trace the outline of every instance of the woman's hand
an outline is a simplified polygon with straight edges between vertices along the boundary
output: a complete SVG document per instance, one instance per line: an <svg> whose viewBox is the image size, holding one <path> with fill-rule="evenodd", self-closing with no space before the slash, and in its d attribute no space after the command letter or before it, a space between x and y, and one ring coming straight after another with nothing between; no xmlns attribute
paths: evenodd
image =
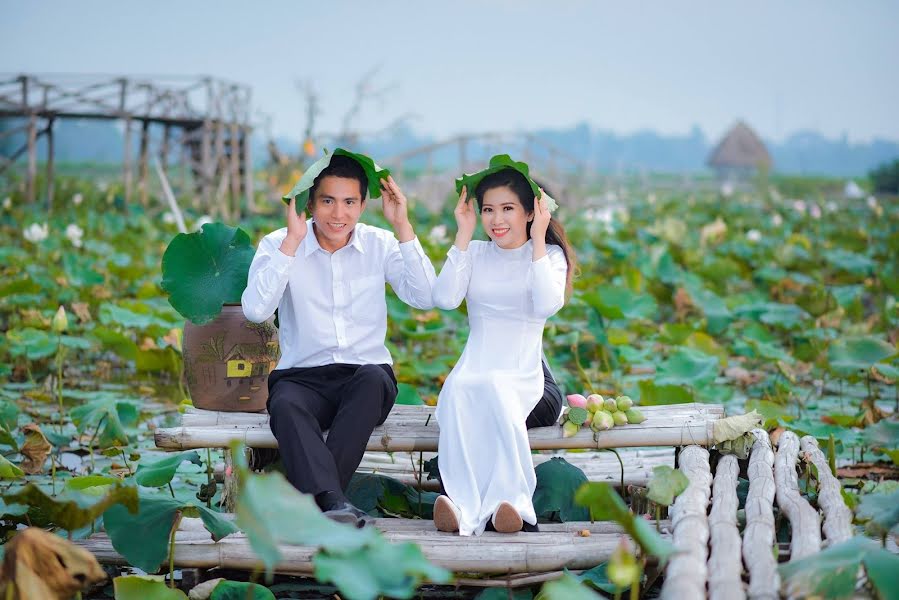
<svg viewBox="0 0 899 600"><path fill-rule="evenodd" d="M461 251L466 251L473 236L476 226L477 220L477 216L474 205L476 200L468 201L467 194L467 188L463 186L454 214L457 224L457 233L454 245Z"/></svg>
<svg viewBox="0 0 899 600"><path fill-rule="evenodd" d="M535 199L533 218L530 231L532 239L536 240L545 241L546 234L551 219L551 215L546 205L544 198L544 193L541 187L539 197Z"/></svg>
<svg viewBox="0 0 899 600"><path fill-rule="evenodd" d="M414 232L408 218L408 201L399 186L391 176L387 176L389 178L380 180L382 191L383 210L385 217L390 223L398 237L400 242L406 242L414 239Z"/></svg>
<svg viewBox="0 0 899 600"><path fill-rule="evenodd" d="M296 199L292 197L286 210L287 234L280 247L281 252L290 256L294 256L297 249L308 233L308 228L305 211L298 215L296 209Z"/></svg>

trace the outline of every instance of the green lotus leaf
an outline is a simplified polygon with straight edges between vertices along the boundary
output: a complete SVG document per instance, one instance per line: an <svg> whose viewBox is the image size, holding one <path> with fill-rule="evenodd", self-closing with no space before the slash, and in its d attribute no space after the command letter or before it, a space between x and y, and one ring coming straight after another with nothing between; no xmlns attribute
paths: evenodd
<svg viewBox="0 0 899 600"><path fill-rule="evenodd" d="M720 366L717 358L691 348L681 347L676 350L660 367L655 381L657 385L699 385L710 381L716 377Z"/></svg>
<svg viewBox="0 0 899 600"><path fill-rule="evenodd" d="M652 319L656 317L658 310L658 306L654 297L649 294L633 292L627 288L618 286L607 285L597 287L595 291L586 293L582 296L584 300L606 318L613 319Z"/></svg>
<svg viewBox="0 0 899 600"><path fill-rule="evenodd" d="M461 194L462 188L466 187L469 199L473 199L477 187L484 177L508 168L515 170L524 176L536 198L540 196L540 188L530 176L528 166L525 162L515 161L507 154L502 154L491 157L488 168L474 173L464 174L455 180L456 194ZM549 212L554 212L558 207L557 202L544 192L544 196Z"/></svg>
<svg viewBox="0 0 899 600"><path fill-rule="evenodd" d="M882 339L869 336L843 338L836 341L828 348L828 361L831 371L838 375L846 377L857 375L861 372L866 371L879 362L889 359L896 355L896 348Z"/></svg>
<svg viewBox="0 0 899 600"><path fill-rule="evenodd" d="M185 600L189 597L180 589L168 587L162 576L140 575L129 575L113 578L113 584L115 600Z"/></svg>
<svg viewBox="0 0 899 600"><path fill-rule="evenodd" d="M588 479L582 470L559 457L554 457L535 468L537 482L533 498L534 509L538 517L550 520L573 521L585 521L589 519L589 512L585 508L574 503L574 494Z"/></svg>
<svg viewBox="0 0 899 600"><path fill-rule="evenodd" d="M0 454L0 479L15 479L24 476L23 470Z"/></svg>
<svg viewBox="0 0 899 600"><path fill-rule="evenodd" d="M363 169L368 180L368 196L373 199L381 196L380 180L389 177L390 171L379 166L369 157L363 154L351 152L338 147L332 153L326 152L323 157L309 166L288 194L281 199L288 204L292 198L296 198L296 208L298 212L304 210L309 201L309 192L319 174L330 165L332 157L336 155L346 156L356 161Z"/></svg>
<svg viewBox="0 0 899 600"><path fill-rule="evenodd" d="M181 315L198 325L208 323L218 316L225 303L239 303L247 282L248 273L255 251L249 237L243 230L218 223L206 223L199 232L177 235L167 247L162 260L162 288L169 296L169 302Z"/></svg>
<svg viewBox="0 0 899 600"><path fill-rule="evenodd" d="M209 600L276 600L272 591L264 585L256 583L231 581L225 580L218 583L214 588L211 595L209 596Z"/></svg>
<svg viewBox="0 0 899 600"><path fill-rule="evenodd" d="M899 586L899 557L881 548L872 540L859 536L833 546L805 558L784 563L778 567L782 578L786 595L792 597L852 598L856 596L859 569L863 567L869 581L875 589L877 598L893 598Z"/></svg>
<svg viewBox="0 0 899 600"><path fill-rule="evenodd" d="M598 482L590 482L583 485L577 492L575 496L575 501L590 510L591 518L598 520L612 520L621 525L634 541L640 545L644 553L658 557L663 564L674 551L673 546L660 535L645 519L635 516L610 484Z"/></svg>
<svg viewBox="0 0 899 600"><path fill-rule="evenodd" d="M217 541L238 530L233 523L223 518L221 514L195 502L178 500L167 495L140 493L136 516L120 506L113 506L104 513L104 526L114 548L120 554L131 564L149 573L155 572L168 556L169 540L173 527L177 527L182 516L197 516L201 518L205 527L211 534L213 540Z"/></svg>
<svg viewBox="0 0 899 600"><path fill-rule="evenodd" d="M452 579L451 573L444 569L433 565L426 559L417 545L410 543L391 544L379 536L377 542L347 553L333 554L321 552L314 556L315 576L319 581L334 583L340 590L340 595L351 600L375 600L380 597L410 598L422 582L447 583Z"/></svg>
<svg viewBox="0 0 899 600"><path fill-rule="evenodd" d="M37 521L47 525L53 524L69 531L73 531L90 524L111 507L119 507L125 515L137 508L137 491L134 486L116 485L109 488L99 501L95 495L83 493L73 490L67 490L55 496L50 496L35 484L30 483L17 492L3 495L3 500L8 504L18 504L30 506L29 514L36 512Z"/></svg>
<svg viewBox="0 0 899 600"><path fill-rule="evenodd" d="M128 444L130 439L124 427L137 425L139 413L137 405L134 401L105 396L96 399L72 409L70 415L79 433L83 434L87 430L93 428L99 428L99 433L96 437L96 442L101 447Z"/></svg>
<svg viewBox="0 0 899 600"><path fill-rule="evenodd" d="M171 481L182 462L188 461L196 465L203 465L199 455L196 451L186 451L165 457L155 462L146 464L142 463L139 465L135 474L135 480L139 485L147 487L159 487L167 485Z"/></svg>
<svg viewBox="0 0 899 600"><path fill-rule="evenodd" d="M538 596L542 600L600 600L604 597L583 584L576 576L570 573L566 572L562 577L544 584ZM611 593L621 590L615 587Z"/></svg>
<svg viewBox="0 0 899 600"><path fill-rule="evenodd" d="M659 465L653 468L653 473L648 484L647 498L657 504L669 506L674 502L674 498L684 491L689 484L689 480L684 473L667 465Z"/></svg>

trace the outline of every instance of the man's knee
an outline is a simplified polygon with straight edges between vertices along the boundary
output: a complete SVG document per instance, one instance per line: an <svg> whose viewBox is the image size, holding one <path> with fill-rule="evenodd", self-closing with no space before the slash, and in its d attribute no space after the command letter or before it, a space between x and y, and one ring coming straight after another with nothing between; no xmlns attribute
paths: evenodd
<svg viewBox="0 0 899 600"><path fill-rule="evenodd" d="M370 388L383 387L388 390L395 389L395 385L393 380L381 365L367 364L359 367L353 377L354 381L361 386Z"/></svg>

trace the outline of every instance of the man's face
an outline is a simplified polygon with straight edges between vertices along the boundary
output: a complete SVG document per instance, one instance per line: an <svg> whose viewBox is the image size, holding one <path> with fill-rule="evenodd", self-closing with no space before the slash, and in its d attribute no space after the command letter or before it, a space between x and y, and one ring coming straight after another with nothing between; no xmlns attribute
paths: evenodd
<svg viewBox="0 0 899 600"><path fill-rule="evenodd" d="M361 186L359 180L334 176L328 176L319 181L310 209L314 224L314 232L321 247L329 252L333 252L343 247L349 242L351 234L365 207L364 199L361 194Z"/></svg>

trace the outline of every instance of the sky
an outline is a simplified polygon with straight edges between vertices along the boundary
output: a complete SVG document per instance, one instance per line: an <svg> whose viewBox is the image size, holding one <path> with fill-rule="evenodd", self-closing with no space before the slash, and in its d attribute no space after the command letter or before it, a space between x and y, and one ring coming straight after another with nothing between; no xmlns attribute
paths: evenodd
<svg viewBox="0 0 899 600"><path fill-rule="evenodd" d="M796 131L812 129L829 137L847 136L853 142L899 138L899 2L867 0L841 2L829 0L679 1L606 2L582 0L383 1L179 1L129 2L101 0L28 2L0 0L0 73L80 73L210 75L251 85L259 125L268 114L272 134L299 139L305 126L304 100L296 82L311 84L321 102L317 131L336 132L352 103L355 85L374 69L373 85L388 92L364 104L353 126L361 132L376 132L401 117L417 132L439 138L463 132L511 131L570 127L580 123L624 134L650 129L665 134L687 134L695 125L714 140L741 117L768 140L781 141Z"/></svg>

